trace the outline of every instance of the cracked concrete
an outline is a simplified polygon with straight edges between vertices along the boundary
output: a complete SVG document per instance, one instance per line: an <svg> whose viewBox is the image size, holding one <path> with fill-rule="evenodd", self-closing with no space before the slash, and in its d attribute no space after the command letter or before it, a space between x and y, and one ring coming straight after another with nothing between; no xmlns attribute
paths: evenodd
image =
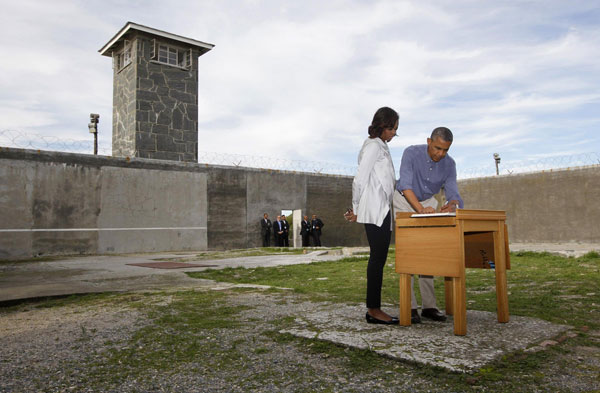
<svg viewBox="0 0 600 393"><path fill-rule="evenodd" d="M376 325L368 324L363 321L358 322L356 316L365 312L363 305L350 305L331 304L322 306L317 310L308 310L296 319L297 327L280 331L300 337L323 340L350 347L369 350L396 359L426 364L457 372L472 372L508 353L535 347L546 339L554 337L570 329L569 326L552 324L538 319L511 315L509 323L498 323L495 313L471 310L467 311L467 336L457 336L453 335L453 318L449 316L447 322L436 322L423 319L422 323L408 327ZM398 313L390 310L391 315Z"/></svg>
<svg viewBox="0 0 600 393"><path fill-rule="evenodd" d="M112 255L69 257L37 262L10 262L0 263L0 302L42 297L84 293L161 289L166 288L191 288L221 286L229 285L208 280L191 279L185 272L192 272L204 270L241 267L250 268L312 263L318 261L336 260L344 257L342 252L329 255L325 249L304 254L256 256L196 261L196 263L212 267L194 267L178 269L158 269L134 266L130 264L169 260L185 260L194 265L195 252Z"/></svg>

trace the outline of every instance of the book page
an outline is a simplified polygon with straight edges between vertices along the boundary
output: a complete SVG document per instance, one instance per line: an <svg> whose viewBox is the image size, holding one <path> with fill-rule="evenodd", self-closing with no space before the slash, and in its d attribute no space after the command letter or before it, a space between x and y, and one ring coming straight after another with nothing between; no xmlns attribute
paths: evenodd
<svg viewBox="0 0 600 393"><path fill-rule="evenodd" d="M416 214L416 213L411 215L411 218L416 217L414 218L425 217L447 217L452 216L450 217L456 216L456 213L454 212L447 212L445 213L432 213Z"/></svg>

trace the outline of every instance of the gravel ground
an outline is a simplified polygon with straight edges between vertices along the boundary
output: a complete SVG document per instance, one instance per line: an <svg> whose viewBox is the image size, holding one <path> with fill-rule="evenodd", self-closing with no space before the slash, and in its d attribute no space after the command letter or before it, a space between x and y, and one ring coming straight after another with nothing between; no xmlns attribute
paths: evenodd
<svg viewBox="0 0 600 393"><path fill-rule="evenodd" d="M350 364L347 355L353 350L340 348L335 354L312 349L320 342L275 340L267 332L277 331L276 321L301 314L304 309L318 306L285 294L270 294L258 292L232 292L227 297L228 303L244 310L236 317L239 327L212 329L198 339L210 350L188 363L176 365L167 370L145 369L142 375L134 373L125 379L113 380L110 375L94 377L94 367L103 362L112 350L126 348L137 330L152 323L146 315L126 304L105 303L75 304L50 308L36 308L0 313L0 392L307 392L409 392L504 391L500 387L490 390L478 385L475 378L467 388L455 385L457 378L447 374L449 383L431 381L426 370L418 366L377 357L376 368L358 369ZM509 390L528 392L588 392L600 388L598 373L600 369L600 336L595 332L589 332L595 345L575 346L556 355L559 360L542 366L540 383ZM170 298L162 293L154 298L155 303L169 304Z"/></svg>

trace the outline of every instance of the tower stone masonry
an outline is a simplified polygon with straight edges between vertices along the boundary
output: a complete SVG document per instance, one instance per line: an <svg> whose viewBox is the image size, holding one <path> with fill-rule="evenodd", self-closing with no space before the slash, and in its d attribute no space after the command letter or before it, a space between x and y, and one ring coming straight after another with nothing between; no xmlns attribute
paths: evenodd
<svg viewBox="0 0 600 393"><path fill-rule="evenodd" d="M99 51L101 55L113 57L113 110L112 155L168 160L197 162L198 154L198 57L212 49L214 45L129 22Z"/></svg>

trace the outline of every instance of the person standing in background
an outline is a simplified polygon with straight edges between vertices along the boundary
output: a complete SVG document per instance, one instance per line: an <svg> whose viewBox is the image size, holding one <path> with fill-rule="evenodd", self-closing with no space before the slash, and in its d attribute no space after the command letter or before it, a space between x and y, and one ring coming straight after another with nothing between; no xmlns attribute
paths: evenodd
<svg viewBox="0 0 600 393"><path fill-rule="evenodd" d="M285 247L289 247L289 224L286 219L286 215L282 215L283 230L282 239L282 246Z"/></svg>
<svg viewBox="0 0 600 393"><path fill-rule="evenodd" d="M301 231L302 243L302 247L309 247L309 239L311 226L307 215L304 215L303 219L301 223Z"/></svg>
<svg viewBox="0 0 600 393"><path fill-rule="evenodd" d="M269 247L270 245L270 240L272 225L271 221L268 218L268 214L264 213L263 219L261 221L261 228L262 246L265 247Z"/></svg>
<svg viewBox="0 0 600 393"><path fill-rule="evenodd" d="M310 232L313 238L314 245L315 247L319 247L321 246L321 242L320 238L322 233L321 230L324 225L324 223L314 214L312 214L311 228Z"/></svg>
<svg viewBox="0 0 600 393"><path fill-rule="evenodd" d="M283 224L281 220L281 216L277 215L277 219L273 224L273 230L274 234L275 246L280 247L282 246L283 226Z"/></svg>

